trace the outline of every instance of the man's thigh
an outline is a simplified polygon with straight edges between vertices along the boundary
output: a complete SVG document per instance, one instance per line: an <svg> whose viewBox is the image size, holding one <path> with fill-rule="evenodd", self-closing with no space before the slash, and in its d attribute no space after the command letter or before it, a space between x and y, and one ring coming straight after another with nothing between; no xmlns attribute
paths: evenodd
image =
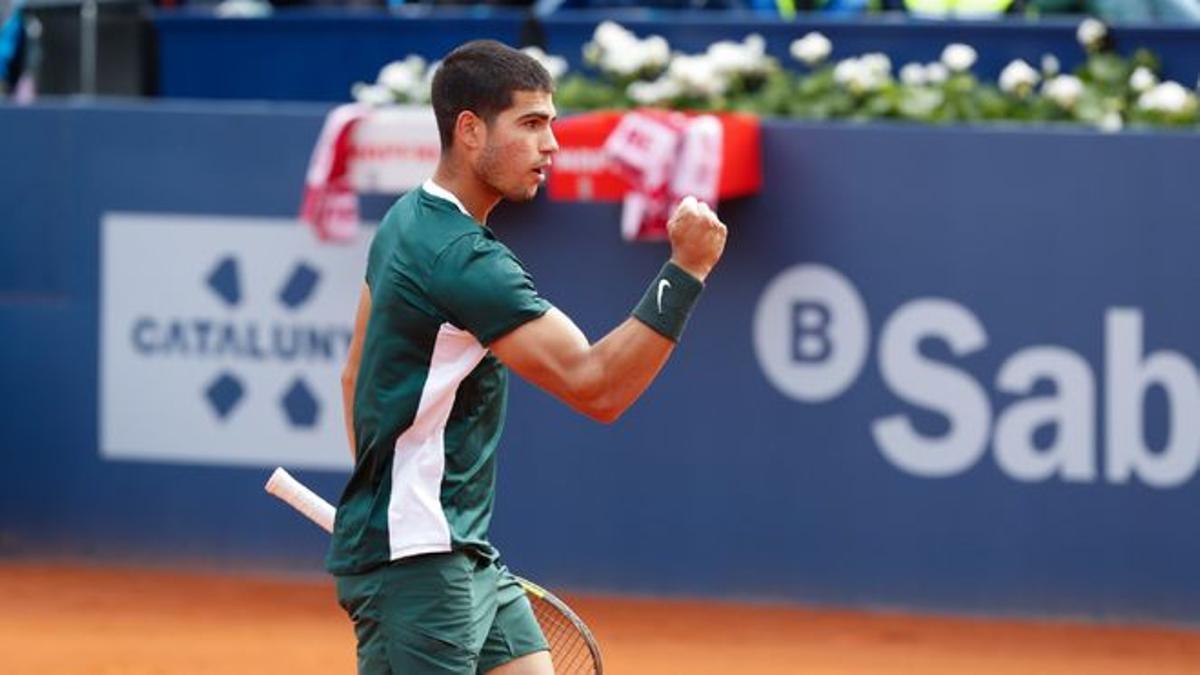
<svg viewBox="0 0 1200 675"><path fill-rule="evenodd" d="M478 656L495 615L495 594L479 583L475 560L459 553L424 556L396 562L365 574L338 578L338 599L353 621L358 641L359 671L361 675L420 673L434 675L473 675L478 669Z"/></svg>
<svg viewBox="0 0 1200 675"><path fill-rule="evenodd" d="M505 567L497 565L491 571L495 577L494 585L496 589L496 613L482 648L479 663L479 672L506 675L549 675L553 673L546 640L534 615L525 591Z"/></svg>
<svg viewBox="0 0 1200 675"><path fill-rule="evenodd" d="M485 675L554 675L554 669L549 651L542 651L523 656L490 670L484 671Z"/></svg>

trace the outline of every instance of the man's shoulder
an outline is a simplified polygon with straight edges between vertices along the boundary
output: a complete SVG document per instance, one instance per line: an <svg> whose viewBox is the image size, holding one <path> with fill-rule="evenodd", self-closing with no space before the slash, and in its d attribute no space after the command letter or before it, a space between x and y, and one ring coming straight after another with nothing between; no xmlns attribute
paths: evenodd
<svg viewBox="0 0 1200 675"><path fill-rule="evenodd" d="M401 197L388 212L380 226L380 234L396 245L421 256L436 255L461 238L480 234L483 230L474 221L460 212L451 204L428 194L418 188Z"/></svg>

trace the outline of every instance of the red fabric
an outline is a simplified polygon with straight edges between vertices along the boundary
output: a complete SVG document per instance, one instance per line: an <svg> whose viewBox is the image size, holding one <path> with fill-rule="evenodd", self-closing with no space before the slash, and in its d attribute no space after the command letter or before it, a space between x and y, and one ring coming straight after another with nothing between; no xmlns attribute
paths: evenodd
<svg viewBox="0 0 1200 675"><path fill-rule="evenodd" d="M553 199L564 201L621 201L633 186L608 164L603 149L606 141L626 113L609 111L577 115L557 121L554 130L561 148L548 179L548 194ZM759 119L753 115L741 113L716 113L722 128L722 168L718 182L718 196L723 199L745 196L757 193L762 187L762 169Z"/></svg>
<svg viewBox="0 0 1200 675"><path fill-rule="evenodd" d="M368 109L358 104L345 104L334 109L328 115L311 157L306 179L300 218L312 226L319 239L329 242L347 242L354 240L359 224L358 195L349 183L348 164L351 155L353 133L357 125L368 113Z"/></svg>
<svg viewBox="0 0 1200 675"><path fill-rule="evenodd" d="M622 178L624 182L638 191L651 194L665 190L672 177L679 152L680 140L690 122L685 115L659 110L633 111L623 116L604 142L603 150L608 162L608 168Z"/></svg>
<svg viewBox="0 0 1200 675"><path fill-rule="evenodd" d="M745 114L693 115L654 109L619 113L609 112L580 115L558 122L554 128L560 147L547 187L552 200L624 200L621 231L626 240L661 240L667 237L666 223L675 206L687 195L693 195L715 209L720 198L753 194L761 188L762 177L758 118Z"/></svg>
<svg viewBox="0 0 1200 675"><path fill-rule="evenodd" d="M623 112L599 112L577 115L556 121L554 131L560 147L548 178L547 187L549 198L564 201L620 201L629 190L629 184L618 174L609 167L604 151L604 144L623 116Z"/></svg>
<svg viewBox="0 0 1200 675"><path fill-rule="evenodd" d="M604 150L611 169L620 175L632 188L625 196L621 227L622 236L627 240L662 240L667 238L667 223L671 212L684 197L692 195L716 209L718 198L718 181L722 160L721 144L722 130L720 123L712 116L689 117L681 114L655 110L630 112L623 117L605 142Z"/></svg>

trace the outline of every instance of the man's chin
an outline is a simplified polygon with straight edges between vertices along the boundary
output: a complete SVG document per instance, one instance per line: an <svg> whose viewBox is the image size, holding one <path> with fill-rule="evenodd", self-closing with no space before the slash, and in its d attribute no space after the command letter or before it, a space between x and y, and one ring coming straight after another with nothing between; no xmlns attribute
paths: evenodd
<svg viewBox="0 0 1200 675"><path fill-rule="evenodd" d="M538 192L540 184L526 189L521 192L512 192L505 195L505 200L512 202L522 202L529 201L535 198Z"/></svg>

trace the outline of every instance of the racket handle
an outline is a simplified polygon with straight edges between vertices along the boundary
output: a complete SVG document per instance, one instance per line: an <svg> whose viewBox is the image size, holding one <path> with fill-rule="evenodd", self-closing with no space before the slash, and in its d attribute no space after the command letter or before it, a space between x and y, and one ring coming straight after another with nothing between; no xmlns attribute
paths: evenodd
<svg viewBox="0 0 1200 675"><path fill-rule="evenodd" d="M267 492L277 497L291 506L328 532L332 532L336 511L335 507L318 495L302 484L280 466L271 475L264 487Z"/></svg>

